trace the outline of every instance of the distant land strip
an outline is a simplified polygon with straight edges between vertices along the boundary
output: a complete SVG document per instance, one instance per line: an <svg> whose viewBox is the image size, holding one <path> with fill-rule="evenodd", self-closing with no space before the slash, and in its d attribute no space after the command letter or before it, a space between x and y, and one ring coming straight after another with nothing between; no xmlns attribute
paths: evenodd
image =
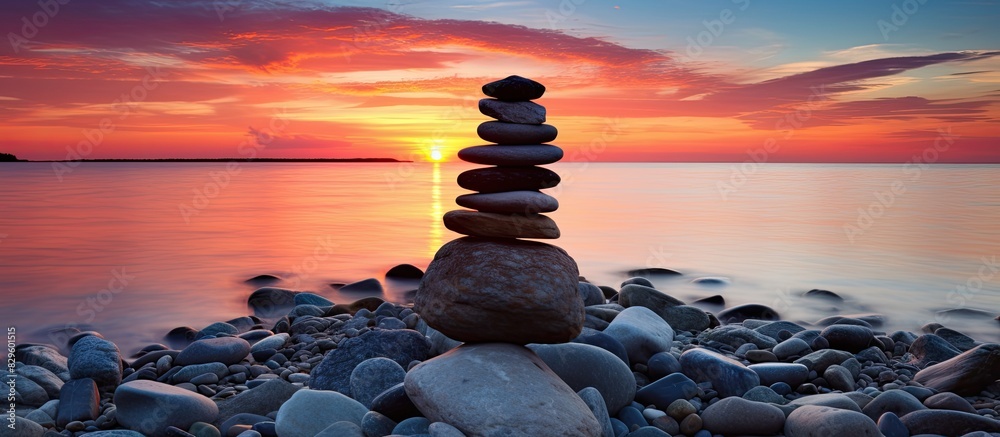
<svg viewBox="0 0 1000 437"><path fill-rule="evenodd" d="M346 163L394 163L413 162L411 161L399 160L391 158L249 158L160 158L158 159L89 159L67 160L20 160L16 162L186 162L231 162L235 161L246 162L305 162L310 163L323 162Z"/></svg>

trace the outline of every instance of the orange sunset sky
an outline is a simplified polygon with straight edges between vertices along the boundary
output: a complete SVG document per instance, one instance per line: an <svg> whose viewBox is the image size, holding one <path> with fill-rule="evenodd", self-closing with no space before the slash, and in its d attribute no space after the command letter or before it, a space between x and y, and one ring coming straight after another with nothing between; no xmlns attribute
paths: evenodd
<svg viewBox="0 0 1000 437"><path fill-rule="evenodd" d="M436 149L449 161L461 147L483 143L474 135L477 124L487 119L476 110L482 84L514 73L535 79L549 88L542 100L569 160L626 161L744 161L767 144L769 162L908 162L929 149L944 134L951 140L932 155L934 162L1000 162L1000 34L996 29L1000 3L989 1L872 1L812 2L759 0L612 2L594 0L371 2L221 0L217 1L45 0L2 2L0 30L6 37L0 49L0 150L33 160L74 158L367 157L428 160Z"/></svg>

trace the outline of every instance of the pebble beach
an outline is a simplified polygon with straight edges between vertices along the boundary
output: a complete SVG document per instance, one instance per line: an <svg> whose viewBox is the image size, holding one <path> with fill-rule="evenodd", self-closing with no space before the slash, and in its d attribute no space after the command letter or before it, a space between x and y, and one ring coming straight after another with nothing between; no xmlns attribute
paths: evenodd
<svg viewBox="0 0 1000 437"><path fill-rule="evenodd" d="M94 331L61 332L64 344L11 343L5 382L11 388L3 436L194 436L203 437L548 436L639 437L786 436L790 437L865 436L1000 436L1000 344L981 341L941 323L928 323L918 332L883 330L887 318L880 313L840 314L836 310L845 299L834 291L814 289L796 298L822 303L832 311L820 321L784 320L779 311L765 304L729 305L721 294L685 302L650 279L684 276L684 272L661 268L634 269L622 284L591 284L566 250L537 240L555 240L561 235L557 223L543 214L557 210L559 201L538 191L557 186L560 177L542 166L562 159L555 127L545 124L545 108L533 101L544 95L544 85L515 75L484 85L480 111L493 119L480 125L479 136L492 144L462 149L460 159L487 166L462 173L457 184L476 193L460 196L455 202L468 209L444 213L445 227L465 236L443 245L426 270L404 263L385 272L385 280L413 284L413 304L382 300L380 280L372 278L341 286L339 293L369 296L335 303L319 292L282 288L282 278L263 275L246 280L257 288L246 297L248 315L198 328L179 326L133 356L124 356L117 345Z"/></svg>

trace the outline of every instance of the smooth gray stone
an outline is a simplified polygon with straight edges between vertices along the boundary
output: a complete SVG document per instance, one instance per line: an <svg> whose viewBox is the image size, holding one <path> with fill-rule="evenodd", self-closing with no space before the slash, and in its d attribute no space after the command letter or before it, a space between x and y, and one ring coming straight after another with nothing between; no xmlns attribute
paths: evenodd
<svg viewBox="0 0 1000 437"><path fill-rule="evenodd" d="M116 417L119 423L127 428L155 437L167 437L166 428L170 426L187 429L196 422L211 423L217 419L219 411L215 403L207 397L183 389L153 381L137 380L120 385L115 391L114 400L116 407Z"/></svg>
<svg viewBox="0 0 1000 437"><path fill-rule="evenodd" d="M479 102L479 109L482 114L496 119L501 122L540 125L546 121L546 111L544 107L536 103L527 101L519 101L515 102L503 101L496 99L481 99Z"/></svg>
<svg viewBox="0 0 1000 437"><path fill-rule="evenodd" d="M57 399L64 382L59 376L44 367L32 365L25 365L17 368L15 373L31 380L44 390L50 399Z"/></svg>
<svg viewBox="0 0 1000 437"><path fill-rule="evenodd" d="M422 413L430 420L447 422L471 436L482 435L580 436L593 437L601 436L601 426L580 397L547 367L545 363L527 348L503 343L480 343L463 345L443 355L419 364L407 373L404 385L406 392Z"/></svg>
<svg viewBox="0 0 1000 437"><path fill-rule="evenodd" d="M56 419L56 424L63 429L69 422L95 420L100 414L100 395L96 383L88 378L70 380L64 385L60 394L58 412Z"/></svg>
<svg viewBox="0 0 1000 437"><path fill-rule="evenodd" d="M733 396L740 397L752 388L760 385L760 380L757 374L737 361L706 349L697 348L688 350L681 354L679 361L682 367L682 372L696 382L710 381L713 387L723 398Z"/></svg>
<svg viewBox="0 0 1000 437"><path fill-rule="evenodd" d="M456 197L456 202L459 206L484 212L528 215L556 211L559 205L556 199L548 195L535 191L508 191L508 192L477 194L467 194Z"/></svg>
<svg viewBox="0 0 1000 437"><path fill-rule="evenodd" d="M363 361L354 368L350 377L351 397L370 409L374 398L386 390L398 384L403 382L406 372L398 363L388 358L378 357Z"/></svg>
<svg viewBox="0 0 1000 437"><path fill-rule="evenodd" d="M604 398L600 392L593 387L586 387L578 392L579 396L590 409L601 425L602 437L614 437L615 434L610 421L609 410L605 403Z"/></svg>
<svg viewBox="0 0 1000 437"><path fill-rule="evenodd" d="M558 161L563 158L563 149L553 145L485 145L468 147L459 151L458 156L461 160L476 164L506 166L530 166L550 164Z"/></svg>
<svg viewBox="0 0 1000 437"><path fill-rule="evenodd" d="M781 409L767 403L755 402L736 397L729 397L709 405L701 414L704 429L708 430L715 434L732 435L774 435L779 434L785 424L785 416Z"/></svg>
<svg viewBox="0 0 1000 437"><path fill-rule="evenodd" d="M332 424L315 435L314 437L365 437L361 428L358 424L348 421L339 421Z"/></svg>
<svg viewBox="0 0 1000 437"><path fill-rule="evenodd" d="M796 409L786 418L784 426L784 437L818 437L841 436L864 437L882 437L875 422L865 415L855 411L845 410L829 407L806 405Z"/></svg>
<svg viewBox="0 0 1000 437"><path fill-rule="evenodd" d="M624 346L630 362L634 364L647 362L651 356L660 352L669 351L673 345L674 332L670 325L650 309L643 307L630 307L622 311L603 332L617 340Z"/></svg>
<svg viewBox="0 0 1000 437"><path fill-rule="evenodd" d="M810 370L805 366L801 364L787 363L761 363L759 364L753 364L747 367L759 375L761 385L770 386L777 382L783 382L792 387L796 387L806 381Z"/></svg>
<svg viewBox="0 0 1000 437"><path fill-rule="evenodd" d="M246 340L236 337L221 337L219 338L208 338L195 341L182 350L173 361L175 365L183 366L197 364L220 362L226 365L238 364L251 352L251 346Z"/></svg>
<svg viewBox="0 0 1000 437"><path fill-rule="evenodd" d="M579 391L589 387L597 390L603 398L603 402L609 413L613 415L634 399L636 391L635 380L630 368L612 353L599 347L580 343L563 343L550 345L532 344L527 346L547 364L571 389Z"/></svg>
<svg viewBox="0 0 1000 437"><path fill-rule="evenodd" d="M314 437L329 426L342 421L346 421L358 426L359 433L363 417L369 411L366 407L358 402L340 393L327 390L314 390L304 389L298 391L281 406L275 419L277 434L282 437Z"/></svg>
<svg viewBox="0 0 1000 437"><path fill-rule="evenodd" d="M892 412L901 417L912 412L927 409L916 397L905 391L896 389L885 391L877 396L862 409L862 412L873 420L878 420L885 412Z"/></svg>
<svg viewBox="0 0 1000 437"><path fill-rule="evenodd" d="M94 380L102 391L110 391L115 389L121 381L123 368L121 356L118 348L114 343L95 336L87 336L80 339L74 344L68 362L71 379L78 379L89 378Z"/></svg>

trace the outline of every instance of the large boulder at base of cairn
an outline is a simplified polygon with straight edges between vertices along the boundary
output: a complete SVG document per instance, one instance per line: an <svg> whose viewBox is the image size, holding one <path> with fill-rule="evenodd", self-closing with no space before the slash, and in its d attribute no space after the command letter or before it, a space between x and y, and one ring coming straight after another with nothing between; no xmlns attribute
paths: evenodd
<svg viewBox="0 0 1000 437"><path fill-rule="evenodd" d="M446 244L440 249L426 271L415 300L415 309L428 324L450 338L466 342L494 341L520 344L537 343L561 343L570 341L582 331L585 315L583 303L578 291L578 271L575 261L561 248L544 243L512 239L492 239L464 237Z"/></svg>
<svg viewBox="0 0 1000 437"><path fill-rule="evenodd" d="M404 386L406 393L421 412L431 421L451 424L468 436L601 436L601 426L584 401L533 352L521 346L498 343L464 345L415 367L405 377Z"/></svg>

